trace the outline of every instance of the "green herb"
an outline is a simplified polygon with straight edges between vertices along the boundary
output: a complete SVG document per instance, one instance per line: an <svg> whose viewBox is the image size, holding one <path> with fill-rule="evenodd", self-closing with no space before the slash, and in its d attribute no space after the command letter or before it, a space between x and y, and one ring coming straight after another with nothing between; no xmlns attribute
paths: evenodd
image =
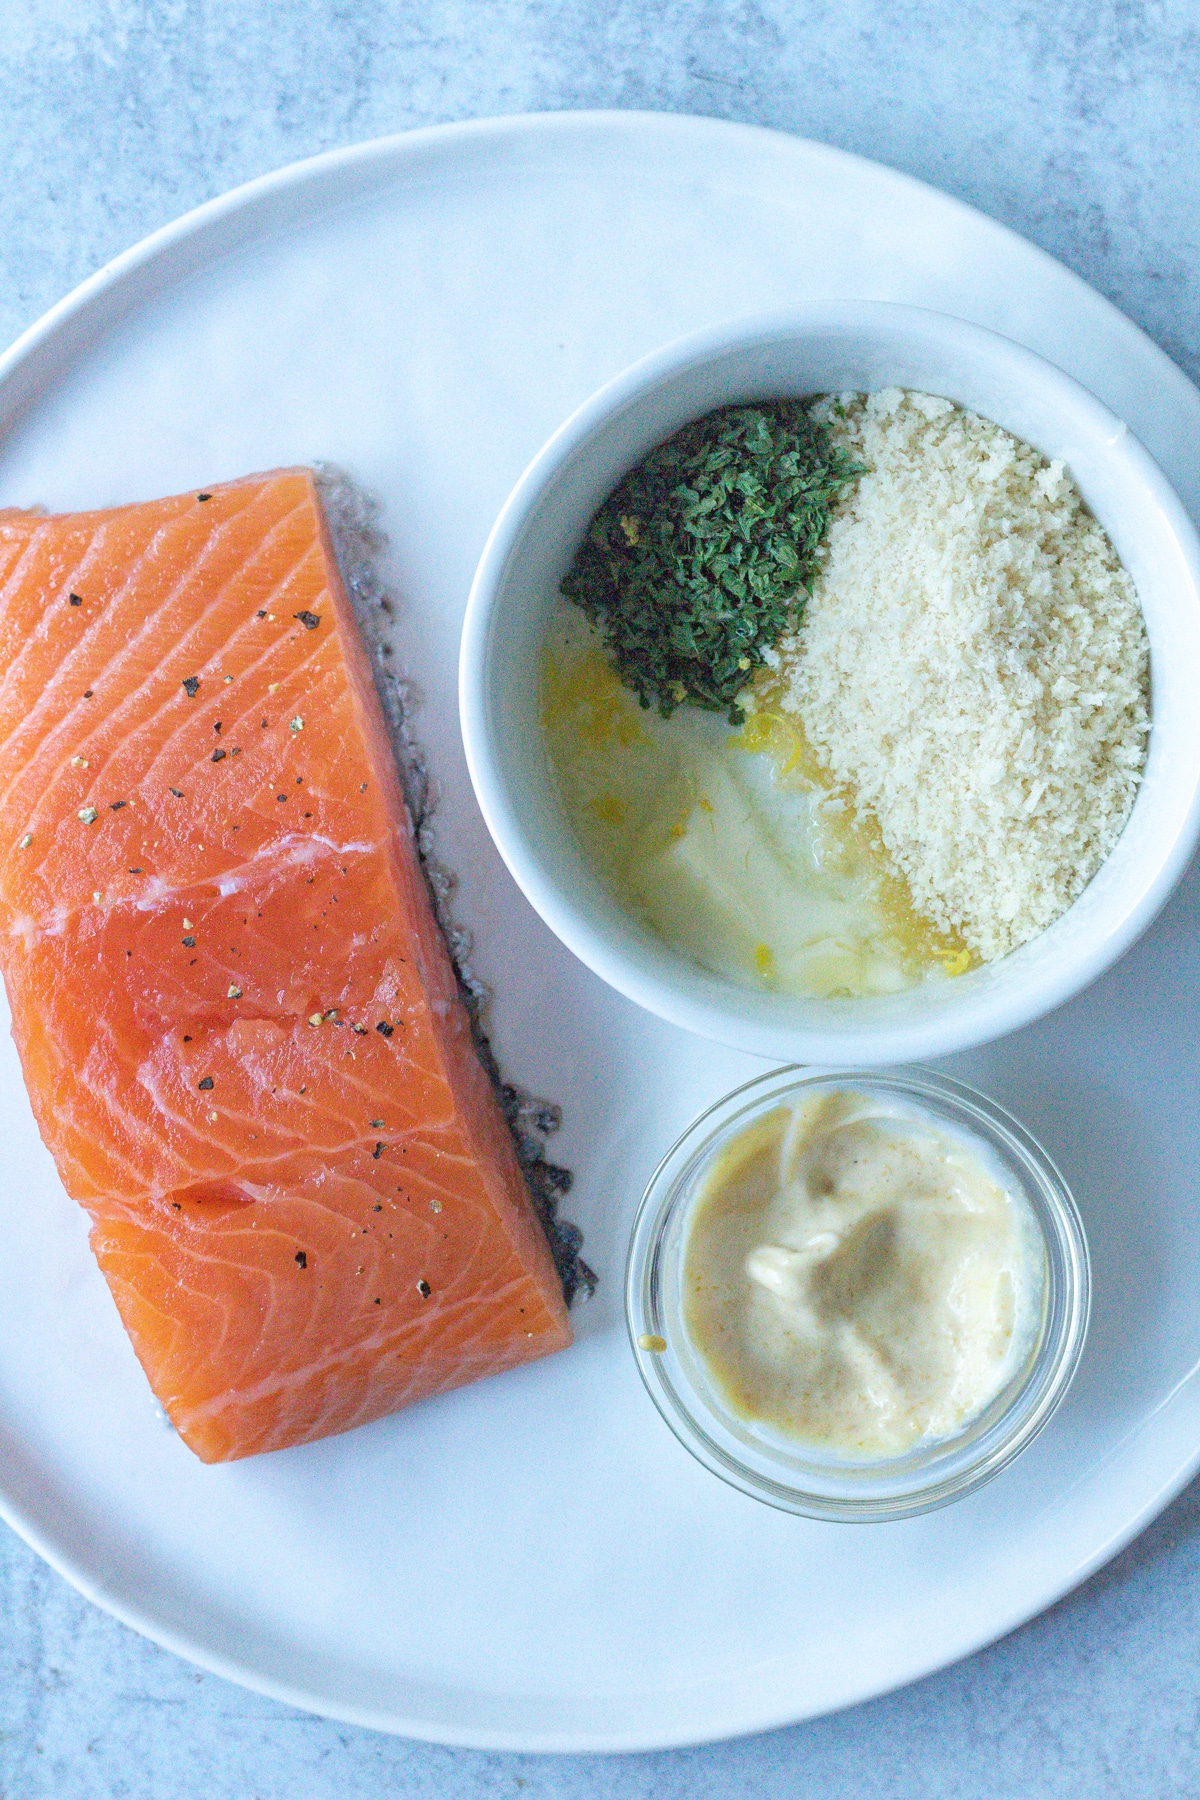
<svg viewBox="0 0 1200 1800"><path fill-rule="evenodd" d="M561 589L598 627L622 679L646 706L667 717L685 700L743 722L737 698L788 625L797 623L816 571L816 552L828 526L830 505L863 468L832 443L827 428L809 417L803 400L722 408L696 421L659 446L619 484L597 513Z"/></svg>

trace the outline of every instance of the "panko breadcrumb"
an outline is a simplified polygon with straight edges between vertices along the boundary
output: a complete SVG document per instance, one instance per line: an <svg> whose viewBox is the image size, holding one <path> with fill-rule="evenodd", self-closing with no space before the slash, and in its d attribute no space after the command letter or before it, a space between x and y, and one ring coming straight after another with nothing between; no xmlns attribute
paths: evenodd
<svg viewBox="0 0 1200 1800"><path fill-rule="evenodd" d="M1000 427L941 398L891 389L821 400L815 408L868 471L837 505L802 623L772 657L785 710L798 715L817 755L877 821L886 850L908 883L917 909L943 930L955 930L983 961L996 959L1045 930L1076 898L1112 850L1129 816L1145 761L1149 723L1149 648L1135 587L1061 461L1050 461Z"/></svg>

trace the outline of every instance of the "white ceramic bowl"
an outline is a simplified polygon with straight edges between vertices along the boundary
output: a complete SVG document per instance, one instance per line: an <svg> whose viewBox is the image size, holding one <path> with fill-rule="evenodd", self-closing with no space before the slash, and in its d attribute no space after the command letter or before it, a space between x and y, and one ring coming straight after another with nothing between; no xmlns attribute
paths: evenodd
<svg viewBox="0 0 1200 1800"><path fill-rule="evenodd" d="M881 303L841 302L737 321L670 344L614 379L571 416L528 467L495 523L476 572L464 625L460 670L461 721L470 773L488 827L521 889L558 937L600 976L633 1000L685 1028L761 1055L789 1061L883 1065L943 1054L1003 1035L1052 1009L1094 980L1145 930L1179 880L1200 835L1200 540L1164 476L1125 425L1074 380L1032 353L993 333L940 314ZM1137 585L1151 644L1153 724L1146 772L1131 817L1115 850L1073 906L1045 933L1006 958L951 981L933 982L893 995L854 999L807 999L740 988L667 948L604 888L582 856L555 795L538 716L541 650L550 607L593 514L623 474L683 424L725 403L892 385L934 392L979 412L1067 465Z"/></svg>

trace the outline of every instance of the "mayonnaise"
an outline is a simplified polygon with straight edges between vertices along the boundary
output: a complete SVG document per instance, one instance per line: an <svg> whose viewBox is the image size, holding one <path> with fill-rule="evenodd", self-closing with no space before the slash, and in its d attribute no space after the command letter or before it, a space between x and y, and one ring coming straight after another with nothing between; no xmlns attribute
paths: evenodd
<svg viewBox="0 0 1200 1800"><path fill-rule="evenodd" d="M953 1434L983 1410L1029 1359L1039 1328L1045 1272L1044 1242L1028 1201L983 1147L900 1100L835 1089L819 1093L793 1110L782 1106L740 1133L719 1156L695 1204L684 1252L684 1320L689 1338L726 1403L739 1415L810 1447L857 1459L880 1459Z"/></svg>

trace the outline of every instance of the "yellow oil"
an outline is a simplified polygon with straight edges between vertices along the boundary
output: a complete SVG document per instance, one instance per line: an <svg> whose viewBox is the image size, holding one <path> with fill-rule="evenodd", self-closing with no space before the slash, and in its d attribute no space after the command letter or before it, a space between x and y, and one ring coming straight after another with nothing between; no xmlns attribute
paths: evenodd
<svg viewBox="0 0 1200 1800"><path fill-rule="evenodd" d="M562 606L549 636L542 669L542 726L561 800L584 855L620 901L661 937L712 970L759 989L825 996L883 992L966 971L972 960L964 945L917 914L904 880L892 869L877 828L821 764L797 719L783 712L769 686L762 686L744 726L735 731L719 716L682 706L668 721L641 707L619 680L578 609Z"/></svg>
<svg viewBox="0 0 1200 1800"><path fill-rule="evenodd" d="M915 909L908 883L892 864L874 816L858 812L850 787L839 783L810 746L799 717L781 711L777 694L768 682L761 683L754 697L755 708L732 740L745 753L767 755L781 784L821 788L841 802L840 810L828 809L825 816L830 834L839 839L851 856L870 865L877 885L877 902L906 958L919 969L936 963L951 978L967 972L977 961L958 933L943 931Z"/></svg>

